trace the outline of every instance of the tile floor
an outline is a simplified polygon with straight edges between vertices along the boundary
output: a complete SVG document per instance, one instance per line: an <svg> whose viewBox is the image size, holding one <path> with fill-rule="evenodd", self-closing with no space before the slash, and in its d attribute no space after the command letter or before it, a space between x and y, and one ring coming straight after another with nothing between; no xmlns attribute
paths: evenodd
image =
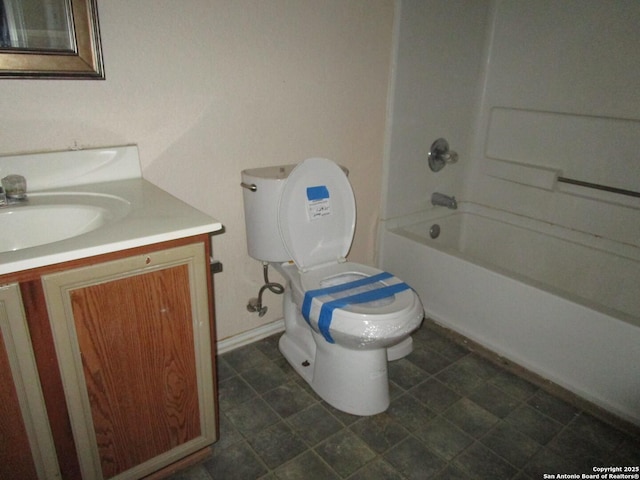
<svg viewBox="0 0 640 480"><path fill-rule="evenodd" d="M279 334L218 357L221 438L214 446L212 455L204 462L172 476L170 480L315 479L542 479L544 474L593 473L593 466L640 465L640 442L628 432L619 431L486 360L426 324L414 335L414 350L411 355L388 365L392 400L387 412L371 417L356 417L336 410L321 400L289 366L277 349Z"/></svg>

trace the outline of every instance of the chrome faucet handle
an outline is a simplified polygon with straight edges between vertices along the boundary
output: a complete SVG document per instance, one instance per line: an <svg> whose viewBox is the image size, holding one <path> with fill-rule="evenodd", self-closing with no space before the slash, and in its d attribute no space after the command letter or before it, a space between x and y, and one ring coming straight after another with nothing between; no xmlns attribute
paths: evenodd
<svg viewBox="0 0 640 480"><path fill-rule="evenodd" d="M27 188L27 184L26 180L24 176L15 174L11 174L4 177L1 181L2 186L7 199L21 200L26 198Z"/></svg>
<svg viewBox="0 0 640 480"><path fill-rule="evenodd" d="M454 151L450 150L448 141L443 138L439 138L432 143L428 156L428 161L430 169L435 172L439 171L448 163L455 163L458 159L458 154Z"/></svg>

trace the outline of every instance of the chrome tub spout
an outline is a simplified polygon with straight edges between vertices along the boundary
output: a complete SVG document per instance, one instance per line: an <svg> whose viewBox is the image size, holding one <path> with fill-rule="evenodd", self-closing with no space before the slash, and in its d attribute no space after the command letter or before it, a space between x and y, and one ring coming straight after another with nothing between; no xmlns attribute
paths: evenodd
<svg viewBox="0 0 640 480"><path fill-rule="evenodd" d="M431 195L431 201L432 205L439 206L443 206L452 209L457 209L457 202L454 196L450 196L440 193L436 192Z"/></svg>

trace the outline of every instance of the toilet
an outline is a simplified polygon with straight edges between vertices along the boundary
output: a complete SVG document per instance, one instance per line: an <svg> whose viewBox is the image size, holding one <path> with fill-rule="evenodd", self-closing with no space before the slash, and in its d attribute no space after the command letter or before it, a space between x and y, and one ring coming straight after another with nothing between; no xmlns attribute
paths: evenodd
<svg viewBox="0 0 640 480"><path fill-rule="evenodd" d="M365 416L384 412L389 406L387 363L403 357L412 351L411 334L422 322L424 311L418 296L406 283L391 274L370 266L347 261L346 257L352 243L356 218L355 198L345 170L332 161L322 158L310 158L299 164L242 170L242 181L248 253L252 257L273 266L286 280L283 304L285 331L279 341L279 348L284 357L321 398L337 409L351 414Z"/></svg>

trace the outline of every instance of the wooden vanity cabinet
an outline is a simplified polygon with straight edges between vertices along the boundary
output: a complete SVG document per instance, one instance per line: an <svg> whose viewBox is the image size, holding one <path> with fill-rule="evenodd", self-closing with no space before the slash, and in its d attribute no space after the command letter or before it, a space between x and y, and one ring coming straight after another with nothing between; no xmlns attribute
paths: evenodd
<svg viewBox="0 0 640 480"><path fill-rule="evenodd" d="M38 366L49 413L57 456L61 463L62 478L105 479L140 479L203 450L216 440L216 407L214 378L212 281L209 272L208 236L202 235L187 241L174 241L75 262L70 268L44 269L37 282L29 281L21 286L29 301L27 312L38 318L30 326L43 349L55 353L55 362L45 353L40 352ZM45 300L49 331L42 332L42 313L35 305L39 299ZM69 449L75 458L69 459Z"/></svg>

